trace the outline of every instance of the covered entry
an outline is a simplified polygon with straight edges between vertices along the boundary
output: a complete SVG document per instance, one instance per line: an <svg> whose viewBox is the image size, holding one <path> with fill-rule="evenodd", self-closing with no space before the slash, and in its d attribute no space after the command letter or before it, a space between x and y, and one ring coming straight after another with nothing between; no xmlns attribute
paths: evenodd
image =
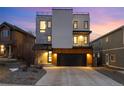
<svg viewBox="0 0 124 93"><path fill-rule="evenodd" d="M66 54L60 53L59 55L58 53L57 60L57 65L60 66L86 66L86 54Z"/></svg>

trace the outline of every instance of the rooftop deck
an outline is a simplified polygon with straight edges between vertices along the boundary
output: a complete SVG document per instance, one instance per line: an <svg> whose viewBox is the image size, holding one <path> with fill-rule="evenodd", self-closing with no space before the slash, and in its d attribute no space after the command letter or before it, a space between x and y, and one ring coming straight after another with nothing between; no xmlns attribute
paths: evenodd
<svg viewBox="0 0 124 93"><path fill-rule="evenodd" d="M48 15L52 16L52 12L37 12L36 15L39 16L44 15ZM89 12L73 12L74 15L89 15Z"/></svg>

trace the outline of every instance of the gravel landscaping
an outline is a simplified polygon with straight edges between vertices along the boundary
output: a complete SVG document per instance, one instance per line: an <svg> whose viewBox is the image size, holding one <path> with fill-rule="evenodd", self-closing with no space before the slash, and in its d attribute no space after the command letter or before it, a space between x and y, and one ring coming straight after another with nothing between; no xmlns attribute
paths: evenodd
<svg viewBox="0 0 124 93"><path fill-rule="evenodd" d="M22 69L16 70L18 71L12 71L14 72L10 71L10 69L8 67L4 66L0 66L0 83L8 84L12 84L25 85L35 85L36 82L44 75L45 75L46 71L43 69L38 68L34 67L31 67L26 70L28 71L23 71Z"/></svg>

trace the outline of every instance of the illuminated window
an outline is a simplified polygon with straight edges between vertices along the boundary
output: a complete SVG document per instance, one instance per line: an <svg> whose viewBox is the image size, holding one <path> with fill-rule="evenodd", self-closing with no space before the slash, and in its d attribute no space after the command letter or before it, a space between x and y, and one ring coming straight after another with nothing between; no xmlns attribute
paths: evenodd
<svg viewBox="0 0 124 93"><path fill-rule="evenodd" d="M84 43L84 35L83 37L82 35L78 37L78 41L79 45L83 45Z"/></svg>
<svg viewBox="0 0 124 93"><path fill-rule="evenodd" d="M84 28L87 29L88 29L88 21L84 21Z"/></svg>
<svg viewBox="0 0 124 93"><path fill-rule="evenodd" d="M48 21L48 25L47 23L49 29L50 27L51 29L51 21Z"/></svg>
<svg viewBox="0 0 124 93"><path fill-rule="evenodd" d="M77 29L78 27L78 21L74 21L73 26L74 29Z"/></svg>
<svg viewBox="0 0 124 93"><path fill-rule="evenodd" d="M45 32L46 28L46 21L40 21L40 32Z"/></svg>
<svg viewBox="0 0 124 93"><path fill-rule="evenodd" d="M88 42L88 37L86 36L84 36L84 44L87 44Z"/></svg>
<svg viewBox="0 0 124 93"><path fill-rule="evenodd" d="M51 62L52 60L52 51L49 51L48 54L48 61Z"/></svg>
<svg viewBox="0 0 124 93"><path fill-rule="evenodd" d="M77 42L77 36L74 36L74 44L78 43Z"/></svg>
<svg viewBox="0 0 124 93"><path fill-rule="evenodd" d="M51 40L51 36L48 36L48 40L50 43Z"/></svg>

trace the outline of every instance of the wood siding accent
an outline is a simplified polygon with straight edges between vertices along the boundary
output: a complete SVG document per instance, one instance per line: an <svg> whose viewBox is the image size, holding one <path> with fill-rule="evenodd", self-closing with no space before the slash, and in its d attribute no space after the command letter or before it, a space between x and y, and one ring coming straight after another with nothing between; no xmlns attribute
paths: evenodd
<svg viewBox="0 0 124 93"><path fill-rule="evenodd" d="M92 50L90 49L86 49L82 48L84 49L53 49L53 53L69 53L76 54L87 53L91 53L92 55Z"/></svg>
<svg viewBox="0 0 124 93"><path fill-rule="evenodd" d="M11 27L9 27L5 25L5 27L4 25L1 29L0 27L0 34L2 30L3 32L3 29L8 29L10 31L10 35L6 41L6 38L2 38L2 42L1 39L1 38L0 36L0 40L2 43L2 44L6 45L7 48L10 44L11 45L12 51L12 58L22 59L27 60L29 60L33 62L34 58L34 51L32 49L35 43L35 37L31 36L27 33L24 33L20 31L16 30L12 30Z"/></svg>

